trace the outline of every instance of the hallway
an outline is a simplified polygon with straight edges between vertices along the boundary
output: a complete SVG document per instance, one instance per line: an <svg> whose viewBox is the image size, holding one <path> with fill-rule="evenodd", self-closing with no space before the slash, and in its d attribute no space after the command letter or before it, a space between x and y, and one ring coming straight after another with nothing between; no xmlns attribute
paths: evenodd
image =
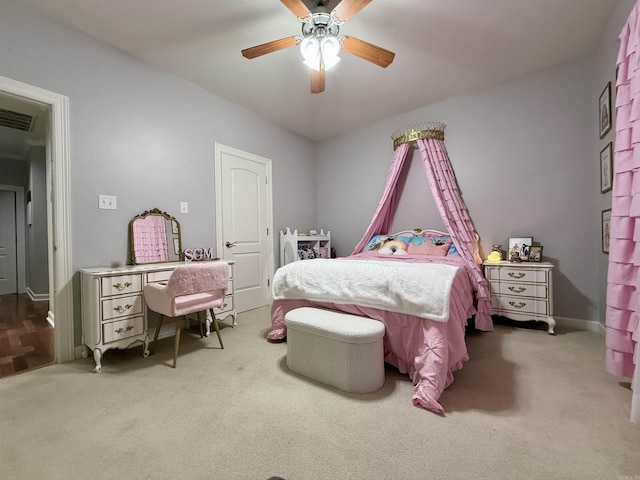
<svg viewBox="0 0 640 480"><path fill-rule="evenodd" d="M27 294L0 295L0 378L31 370L54 363L55 357L53 337L54 329L46 320L48 307L48 301L35 302L31 300Z"/></svg>

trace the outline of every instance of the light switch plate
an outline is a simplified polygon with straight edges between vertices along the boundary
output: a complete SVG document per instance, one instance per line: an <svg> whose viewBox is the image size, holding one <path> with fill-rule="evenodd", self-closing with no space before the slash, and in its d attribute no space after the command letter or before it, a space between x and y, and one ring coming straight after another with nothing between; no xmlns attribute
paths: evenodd
<svg viewBox="0 0 640 480"><path fill-rule="evenodd" d="M188 202L180 202L180 213L184 213L184 214L188 213Z"/></svg>
<svg viewBox="0 0 640 480"><path fill-rule="evenodd" d="M108 195L104 195L100 194L99 197L99 209L111 209L116 210L117 208L117 201L116 196Z"/></svg>

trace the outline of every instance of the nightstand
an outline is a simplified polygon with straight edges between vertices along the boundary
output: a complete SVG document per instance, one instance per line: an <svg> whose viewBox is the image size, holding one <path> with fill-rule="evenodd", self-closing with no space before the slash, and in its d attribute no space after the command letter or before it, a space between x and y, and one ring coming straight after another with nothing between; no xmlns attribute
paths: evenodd
<svg viewBox="0 0 640 480"><path fill-rule="evenodd" d="M553 317L553 301L552 272L554 265L549 262L526 262L518 263L506 261L498 262L485 262L483 264L486 278L489 284L493 314L503 316L516 321L543 321L549 325L548 333L553 334L556 323Z"/></svg>

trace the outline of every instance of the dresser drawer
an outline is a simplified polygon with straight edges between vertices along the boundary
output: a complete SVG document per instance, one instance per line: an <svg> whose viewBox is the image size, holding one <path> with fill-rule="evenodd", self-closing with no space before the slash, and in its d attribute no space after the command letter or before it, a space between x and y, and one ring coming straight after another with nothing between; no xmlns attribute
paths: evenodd
<svg viewBox="0 0 640 480"><path fill-rule="evenodd" d="M152 272L146 273L146 283L151 283L166 282L169 278L173 272L173 270L165 270L167 271Z"/></svg>
<svg viewBox="0 0 640 480"><path fill-rule="evenodd" d="M548 288L546 283L533 283L529 284L513 282L503 282L496 285L491 284L491 289L493 293L498 293L502 295L514 295L526 297L531 297L543 299L548 299Z"/></svg>
<svg viewBox="0 0 640 480"><path fill-rule="evenodd" d="M233 302L233 295L230 294L225 296L224 303L218 307L213 308L215 315L220 315L232 310L233 310L234 307Z"/></svg>
<svg viewBox="0 0 640 480"><path fill-rule="evenodd" d="M144 330L143 326L144 323L142 315L117 321L103 324L103 335L104 343L113 342L142 334Z"/></svg>
<svg viewBox="0 0 640 480"><path fill-rule="evenodd" d="M547 283L547 271L540 269L531 269L512 267L504 267L500 268L492 268L488 269L488 281L512 281L524 283L530 282L537 283Z"/></svg>
<svg viewBox="0 0 640 480"><path fill-rule="evenodd" d="M491 296L492 308L497 311L500 311L507 316L511 313L536 316L536 315L545 316L551 315L549 308L549 304L546 300L542 299L519 297L512 297L505 295L501 296Z"/></svg>
<svg viewBox="0 0 640 480"><path fill-rule="evenodd" d="M143 299L141 294L138 295L102 300L102 319L103 321L125 316L136 315L141 314L143 310Z"/></svg>
<svg viewBox="0 0 640 480"><path fill-rule="evenodd" d="M101 278L101 295L103 298L122 294L141 292L141 274L134 274L132 275L122 275L118 276Z"/></svg>

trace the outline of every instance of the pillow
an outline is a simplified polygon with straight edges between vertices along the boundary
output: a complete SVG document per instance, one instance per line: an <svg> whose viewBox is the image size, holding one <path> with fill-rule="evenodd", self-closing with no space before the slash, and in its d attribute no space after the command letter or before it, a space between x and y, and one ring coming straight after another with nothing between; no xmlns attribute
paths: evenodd
<svg viewBox="0 0 640 480"><path fill-rule="evenodd" d="M407 248L407 253L411 255L421 255L442 256L446 256L449 249L452 244L453 243L449 240L439 245L437 245L429 241L425 241L422 245L409 244Z"/></svg>
<svg viewBox="0 0 640 480"><path fill-rule="evenodd" d="M410 234L409 236L404 236L406 235L396 237L397 240L399 240L404 243L407 244L413 243L418 244L422 243L424 240L414 234Z"/></svg>
<svg viewBox="0 0 640 480"><path fill-rule="evenodd" d="M384 244L384 243L391 238L387 235L374 235L364 248L363 250L366 251L375 250L379 250Z"/></svg>
<svg viewBox="0 0 640 480"><path fill-rule="evenodd" d="M451 236L447 235L437 235L430 233L425 232L421 235L425 238L430 239L433 244L437 245L441 245L447 241L451 242L447 255L458 255L459 253L455 245L452 241Z"/></svg>

